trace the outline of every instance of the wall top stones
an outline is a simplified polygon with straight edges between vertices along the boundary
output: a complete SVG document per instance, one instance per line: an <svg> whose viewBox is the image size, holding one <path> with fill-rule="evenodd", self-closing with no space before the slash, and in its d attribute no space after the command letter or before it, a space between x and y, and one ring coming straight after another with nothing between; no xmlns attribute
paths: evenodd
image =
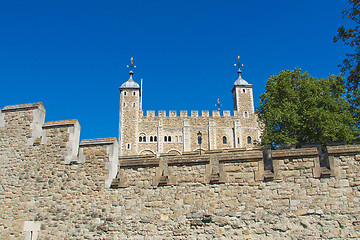
<svg viewBox="0 0 360 240"><path fill-rule="evenodd" d="M90 139L82 140L80 144L80 146L97 145L106 145L115 144L113 143L117 141L117 139L115 138L100 138L96 139Z"/></svg>
<svg viewBox="0 0 360 240"><path fill-rule="evenodd" d="M3 112L14 111L24 111L34 109L39 109L43 111L44 112L46 111L44 106L43 103L39 102L35 103L31 103L25 104L13 105L5 106L2 110Z"/></svg>
<svg viewBox="0 0 360 240"><path fill-rule="evenodd" d="M146 115L144 111L140 111L140 116L147 117L223 117L236 116L240 116L237 111L234 111L233 113L229 110L224 110L220 111L216 110L211 111L206 110L200 110L202 111L194 110L189 111L185 110L180 110L178 115L178 111L174 110L167 111L165 110L161 110L157 112L153 110L147 110ZM209 115L210 111L213 114L211 116Z"/></svg>
<svg viewBox="0 0 360 240"><path fill-rule="evenodd" d="M48 122L44 123L43 128L55 127L68 126L77 125L79 124L78 120L74 119L75 120L66 120L56 121Z"/></svg>

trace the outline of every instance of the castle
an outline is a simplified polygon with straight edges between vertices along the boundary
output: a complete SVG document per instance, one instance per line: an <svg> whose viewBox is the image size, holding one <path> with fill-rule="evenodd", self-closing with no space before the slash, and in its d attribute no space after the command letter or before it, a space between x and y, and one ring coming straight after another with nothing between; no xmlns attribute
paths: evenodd
<svg viewBox="0 0 360 240"><path fill-rule="evenodd" d="M27 240L46 239L337 239L360 239L360 144L327 146L325 165L321 165L321 157L316 147L270 150L257 146L237 148L232 148L231 144L223 149L222 137L232 140L237 139L226 134L232 130L221 131L219 116L203 118L215 121L217 141L215 150L210 150L210 144L205 145L209 150L184 152L184 148L196 151L196 140L192 140L197 132L210 133L211 126L195 128L195 116L173 117L190 123L183 127L189 134L192 142L166 147L174 141L164 143L163 150L154 148L152 154L130 155L151 147L141 147L141 144L148 144L151 136L157 136L157 146L160 137L171 136L171 140L182 134L177 128L173 134L164 126L170 126L171 116L150 117L157 122L164 133L155 135L153 128L145 129L146 125L139 120L136 124L139 134L146 134L145 142L139 135L127 139L123 144L131 144L129 152L118 156L119 147L117 138L87 139L80 141L80 123L76 120L45 122L45 106L41 103L4 106L0 112L0 239L23 239ZM126 88L121 92L127 104L138 103L138 90ZM182 154L173 154L170 150L176 147ZM245 136L245 145L247 136L257 139L250 131ZM222 117L230 123L235 117ZM135 119L141 115L132 114ZM169 125L159 124L168 121ZM235 85L235 90L242 88Z"/></svg>
<svg viewBox="0 0 360 240"><path fill-rule="evenodd" d="M154 111L147 111L146 116L144 114L141 107L142 103L142 92L139 84L134 81L133 76L133 57L131 60L130 78L120 86L119 145L119 156L150 154L158 155L163 153L176 154L180 155L182 152L237 148L250 148L260 141L260 132L254 110L254 106L252 84L250 84L242 78L239 60L238 56L238 78L234 83L232 91L234 112L233 117L230 111L223 111L221 116L221 111L213 111L211 116L209 116L209 111L201 111L201 117L197 111L191 111L191 115L188 117L188 111L180 111L180 116L178 116L176 111L169 111L168 115L163 111L159 111L157 117ZM198 134L201 134L201 150L198 139Z"/></svg>

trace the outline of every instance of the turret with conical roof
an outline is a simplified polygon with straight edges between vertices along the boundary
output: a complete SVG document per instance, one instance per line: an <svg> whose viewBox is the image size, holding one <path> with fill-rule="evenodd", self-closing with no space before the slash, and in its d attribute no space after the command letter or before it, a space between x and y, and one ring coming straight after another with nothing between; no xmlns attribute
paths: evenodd
<svg viewBox="0 0 360 240"><path fill-rule="evenodd" d="M120 102L119 125L119 155L134 155L138 153L138 141L135 139L138 134L138 128L140 105L140 96L141 94L139 84L133 80L133 68L137 67L133 63L133 59L131 56L131 65L126 66L131 68L129 73L130 77L126 82L121 85L120 90Z"/></svg>
<svg viewBox="0 0 360 240"><path fill-rule="evenodd" d="M244 115L244 116L248 116L250 114L254 113L253 93L252 90L253 85L244 80L241 75L242 74L242 70L240 68L240 56L238 56L238 63L233 65L238 66L238 78L234 83L232 91L233 95L233 99L234 111L242 111Z"/></svg>

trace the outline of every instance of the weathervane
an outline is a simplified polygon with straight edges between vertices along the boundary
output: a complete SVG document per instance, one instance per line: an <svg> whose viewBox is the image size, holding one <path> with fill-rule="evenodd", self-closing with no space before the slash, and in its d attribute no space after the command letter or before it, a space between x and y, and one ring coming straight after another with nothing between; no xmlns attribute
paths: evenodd
<svg viewBox="0 0 360 240"><path fill-rule="evenodd" d="M240 68L240 66L243 66L243 64L240 65L240 56L238 55L237 59L238 57L238 63L233 65L238 67L238 71L237 71L239 75L239 78L241 78L241 74L242 72Z"/></svg>
<svg viewBox="0 0 360 240"><path fill-rule="evenodd" d="M130 67L130 72L134 72L132 71L134 67L135 69L136 67L133 62L133 57L131 57L130 61L131 59L131 65L127 65L127 67Z"/></svg>
<svg viewBox="0 0 360 240"><path fill-rule="evenodd" d="M219 111L220 111L220 107L223 105L220 103L219 97L217 100L217 104L214 105L217 106L218 110Z"/></svg>

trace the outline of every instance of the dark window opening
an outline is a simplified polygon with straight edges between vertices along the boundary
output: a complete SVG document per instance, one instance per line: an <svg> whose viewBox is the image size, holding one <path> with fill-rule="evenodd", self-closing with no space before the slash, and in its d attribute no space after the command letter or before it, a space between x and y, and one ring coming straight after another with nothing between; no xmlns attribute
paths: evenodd
<svg viewBox="0 0 360 240"><path fill-rule="evenodd" d="M227 144L227 139L224 135L223 140L223 144Z"/></svg>
<svg viewBox="0 0 360 240"><path fill-rule="evenodd" d="M154 142L157 142L157 136L154 136Z"/></svg>
<svg viewBox="0 0 360 240"><path fill-rule="evenodd" d="M171 136L168 136L168 142L171 142Z"/></svg>
<svg viewBox="0 0 360 240"><path fill-rule="evenodd" d="M247 143L250 144L252 143L251 137L249 135L247 138Z"/></svg>
<svg viewBox="0 0 360 240"><path fill-rule="evenodd" d="M167 136L164 136L164 141L167 142Z"/></svg>
<svg viewBox="0 0 360 240"><path fill-rule="evenodd" d="M150 136L150 142L153 142L153 136Z"/></svg>

